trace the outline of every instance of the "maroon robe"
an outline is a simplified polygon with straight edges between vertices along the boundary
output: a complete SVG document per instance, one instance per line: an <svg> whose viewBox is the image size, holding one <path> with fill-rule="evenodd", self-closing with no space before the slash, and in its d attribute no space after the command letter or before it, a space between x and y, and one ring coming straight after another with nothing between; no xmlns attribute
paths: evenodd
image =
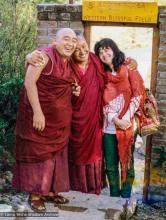
<svg viewBox="0 0 166 220"><path fill-rule="evenodd" d="M16 160L20 161L29 162L36 162L43 161L47 159L52 157L57 151L62 149L67 145L70 132L70 127L72 110L71 99L71 83L73 80L71 76L71 71L70 67L66 68L66 66L56 50L52 48L48 48L43 51L49 55L50 59L47 66L43 71L37 82L37 86L39 99L41 107L45 117L46 126L42 132L37 131L33 127L33 111L28 99L25 87L22 91L16 125L16 146L15 150L16 156Z"/></svg>
<svg viewBox="0 0 166 220"><path fill-rule="evenodd" d="M64 191L69 189L67 158L67 147L70 129L72 111L71 98L71 84L74 80L71 76L71 70L69 64L65 64L56 50L52 48L44 48L43 51L47 54L50 59L47 65L40 76L37 82L38 95L41 107L45 117L46 125L42 133L33 128L33 113L32 108L29 102L25 88L22 90L16 125L16 142L15 151L16 163L13 180L13 184L18 190L37 193L46 194L49 192L53 175L54 176L61 176L61 179L55 181L54 191L58 192L59 190ZM44 177L45 174L41 175L43 171L48 172L47 178ZM58 190L57 182L62 183ZM58 174L57 172L65 174L63 176ZM36 176L30 174L36 172Z"/></svg>
<svg viewBox="0 0 166 220"><path fill-rule="evenodd" d="M94 54L90 53L89 58L89 64L87 69L84 75L81 74L81 70L77 64L72 63L72 67L75 73L77 81L81 87L81 92L79 97L73 97L72 103L73 105L73 110L71 130L71 134L69 144L70 175L71 187L74 190L85 192L90 192L94 193L99 194L101 189L101 176L102 154L102 101L103 83L103 79L100 62Z"/></svg>

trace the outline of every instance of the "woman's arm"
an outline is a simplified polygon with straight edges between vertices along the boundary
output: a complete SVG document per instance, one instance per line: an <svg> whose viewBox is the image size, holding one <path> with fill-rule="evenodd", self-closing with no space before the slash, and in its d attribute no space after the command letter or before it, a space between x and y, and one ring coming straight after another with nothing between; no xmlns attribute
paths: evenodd
<svg viewBox="0 0 166 220"><path fill-rule="evenodd" d="M123 130L125 130L131 126L131 125L130 121L128 121L124 119L119 119L119 118L115 116L112 120L115 125L119 128Z"/></svg>
<svg viewBox="0 0 166 220"><path fill-rule="evenodd" d="M129 107L127 111L123 117L121 118L130 122L135 113L138 109L140 105L141 100L144 90L144 82L141 76L137 70L133 71L132 70L128 70L128 76L131 87L132 93L132 98L131 96Z"/></svg>
<svg viewBox="0 0 166 220"><path fill-rule="evenodd" d="M109 104L104 107L104 114L107 118L108 116L108 121L112 121L116 126L123 130L124 130L131 126L131 125L130 121L125 120L121 119L118 118L119 112L118 110L117 112L117 109L114 103L115 103L115 99L114 102L109 102Z"/></svg>
<svg viewBox="0 0 166 220"><path fill-rule="evenodd" d="M140 104L141 97L139 96L135 96L137 97L132 97L130 101L129 107L127 111L122 118L123 119L130 122L133 117L135 113L138 109Z"/></svg>

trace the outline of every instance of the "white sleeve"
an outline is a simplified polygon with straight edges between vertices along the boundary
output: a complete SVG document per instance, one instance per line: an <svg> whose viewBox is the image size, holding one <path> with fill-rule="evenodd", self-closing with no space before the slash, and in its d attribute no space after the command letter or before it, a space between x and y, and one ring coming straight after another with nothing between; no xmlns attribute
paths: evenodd
<svg viewBox="0 0 166 220"><path fill-rule="evenodd" d="M103 109L105 117L107 114L108 120L109 121L111 122L114 117L118 115L117 111L116 110L112 104L111 103L110 101L109 104L105 106L104 107Z"/></svg>
<svg viewBox="0 0 166 220"><path fill-rule="evenodd" d="M129 107L127 111L122 118L122 119L126 120L130 122L131 119L134 115L136 111L137 111L140 104L141 97L139 96L135 96L137 97L133 97L131 98Z"/></svg>
<svg viewBox="0 0 166 220"><path fill-rule="evenodd" d="M104 115L108 117L108 121L110 121L111 122L114 117L119 115L124 105L124 98L122 94L120 94L120 95L111 101L105 106L104 107Z"/></svg>

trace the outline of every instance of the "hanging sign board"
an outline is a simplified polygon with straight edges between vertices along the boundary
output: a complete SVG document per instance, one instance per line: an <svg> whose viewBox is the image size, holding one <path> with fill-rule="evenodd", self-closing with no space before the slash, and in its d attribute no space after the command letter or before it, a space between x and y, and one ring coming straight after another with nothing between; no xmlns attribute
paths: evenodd
<svg viewBox="0 0 166 220"><path fill-rule="evenodd" d="M83 0L83 11L82 20L89 21L94 21L115 22L121 22L142 23L157 23L158 13L158 6L156 1L138 1L140 0L134 1L122 1L96 0Z"/></svg>

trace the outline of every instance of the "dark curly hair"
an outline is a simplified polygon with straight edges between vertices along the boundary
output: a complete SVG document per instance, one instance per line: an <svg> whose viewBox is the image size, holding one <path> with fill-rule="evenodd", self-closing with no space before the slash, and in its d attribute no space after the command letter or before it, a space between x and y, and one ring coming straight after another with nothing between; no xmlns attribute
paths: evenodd
<svg viewBox="0 0 166 220"><path fill-rule="evenodd" d="M94 47L95 54L99 57L100 48L102 49L110 47L112 49L114 56L112 62L113 66L115 71L117 71L117 70L121 64L125 61L125 54L121 51L120 50L117 45L112 39L108 38L105 38L97 42L96 43ZM110 70L110 67L107 65L103 63L105 71L106 70Z"/></svg>

